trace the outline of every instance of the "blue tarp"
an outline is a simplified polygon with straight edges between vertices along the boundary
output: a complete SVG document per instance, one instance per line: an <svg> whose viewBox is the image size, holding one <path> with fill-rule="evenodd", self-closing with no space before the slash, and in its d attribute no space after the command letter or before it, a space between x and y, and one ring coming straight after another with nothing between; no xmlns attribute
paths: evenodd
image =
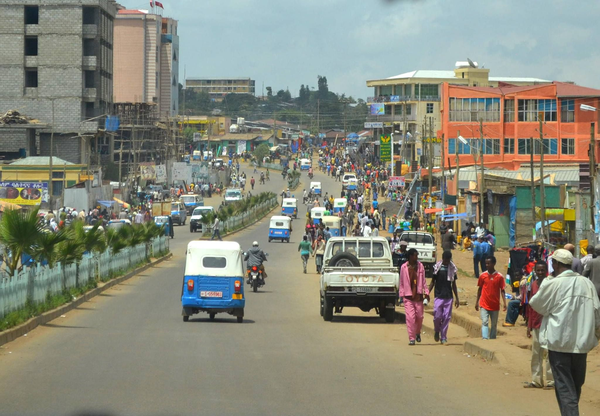
<svg viewBox="0 0 600 416"><path fill-rule="evenodd" d="M349 139L355 139L359 138L358 134L356 133L351 133L346 136Z"/></svg>
<svg viewBox="0 0 600 416"><path fill-rule="evenodd" d="M98 203L99 204L106 207L110 207L115 204L115 201L97 201Z"/></svg>
<svg viewBox="0 0 600 416"><path fill-rule="evenodd" d="M441 215L440 218L443 219L451 218L452 216L452 219L463 219L475 217L475 215L469 215L466 213L460 213L458 214L449 214Z"/></svg>
<svg viewBox="0 0 600 416"><path fill-rule="evenodd" d="M120 120L118 116L107 116L105 122L105 127L106 131L114 132L118 130L120 125Z"/></svg>

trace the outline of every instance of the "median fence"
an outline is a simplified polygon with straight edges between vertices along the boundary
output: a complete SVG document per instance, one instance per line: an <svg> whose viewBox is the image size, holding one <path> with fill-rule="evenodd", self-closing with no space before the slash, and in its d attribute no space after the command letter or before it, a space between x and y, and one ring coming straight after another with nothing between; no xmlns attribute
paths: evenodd
<svg viewBox="0 0 600 416"><path fill-rule="evenodd" d="M25 306L28 302L36 304L44 302L48 297L69 289L79 287L84 287L92 281L97 279L105 281L134 268L143 262L148 260L147 256L158 256L168 251L169 242L167 237L161 236L153 240L148 247L144 244L125 248L117 254L112 254L109 249L98 255L92 255L86 254L78 264L71 264L64 267L58 262L52 269L38 264L15 273L14 277L0 277L0 318Z"/></svg>
<svg viewBox="0 0 600 416"><path fill-rule="evenodd" d="M242 214L228 218L224 223L224 233L235 231L248 225L262 218L278 204L278 198L275 197L255 206Z"/></svg>

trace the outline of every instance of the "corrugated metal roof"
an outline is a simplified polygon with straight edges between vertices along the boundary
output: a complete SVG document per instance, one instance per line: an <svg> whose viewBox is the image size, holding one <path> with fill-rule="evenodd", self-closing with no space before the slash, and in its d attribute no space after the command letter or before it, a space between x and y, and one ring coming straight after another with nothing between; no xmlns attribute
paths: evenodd
<svg viewBox="0 0 600 416"><path fill-rule="evenodd" d="M422 78L443 79L455 79L456 77L454 71L450 70L415 70L387 78L388 79ZM543 83L550 83L553 81L539 78L529 77L489 77L489 80L495 82L504 82L508 83L515 82L521 82L532 83L536 82Z"/></svg>
<svg viewBox="0 0 600 416"><path fill-rule="evenodd" d="M554 183L558 185L566 184L569 185L578 185L580 178L579 168L546 168L544 171L544 175L554 175ZM531 172L529 167L523 167L515 171L496 169L485 169L486 175L493 175L511 179L531 180ZM460 170L460 182L467 181L476 181L479 168L476 171L473 167L469 167ZM540 178L540 172L539 168L534 168L534 178ZM440 173L434 176L441 176ZM454 169L450 172L454 173Z"/></svg>
<svg viewBox="0 0 600 416"><path fill-rule="evenodd" d="M20 159L10 164L12 166L20 166L18 165L27 166L49 166L49 157L45 156L33 156L22 159ZM73 163L64 160L57 157L53 156L52 161L53 165L73 165Z"/></svg>

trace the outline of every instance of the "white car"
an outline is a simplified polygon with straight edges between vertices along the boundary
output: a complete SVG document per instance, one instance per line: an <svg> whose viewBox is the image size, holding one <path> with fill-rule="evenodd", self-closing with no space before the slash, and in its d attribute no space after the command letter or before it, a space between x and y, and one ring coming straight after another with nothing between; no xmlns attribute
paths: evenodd
<svg viewBox="0 0 600 416"><path fill-rule="evenodd" d="M215 211L212 206L201 206L203 207L198 207L194 209L190 218L190 232L195 232L202 229L202 224L201 220L203 216L210 212L214 213Z"/></svg>
<svg viewBox="0 0 600 416"><path fill-rule="evenodd" d="M230 188L225 191L224 199L226 203L230 203L242 200L243 198L242 192L241 189L235 188Z"/></svg>
<svg viewBox="0 0 600 416"><path fill-rule="evenodd" d="M415 248L418 252L418 259L424 266L427 277L432 277L433 273L433 267L437 261L437 246L433 235L427 232L415 231L403 231L400 236L399 240L408 242L407 249Z"/></svg>
<svg viewBox="0 0 600 416"><path fill-rule="evenodd" d="M357 181L357 178L355 174L351 173L345 173L342 179L342 187L347 187L350 181Z"/></svg>

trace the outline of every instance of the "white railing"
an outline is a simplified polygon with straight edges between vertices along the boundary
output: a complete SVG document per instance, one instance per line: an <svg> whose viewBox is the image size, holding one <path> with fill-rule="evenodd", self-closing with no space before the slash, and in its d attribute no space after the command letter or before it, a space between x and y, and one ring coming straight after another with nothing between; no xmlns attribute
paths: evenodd
<svg viewBox="0 0 600 416"><path fill-rule="evenodd" d="M112 277L133 268L146 260L146 255L155 256L168 250L169 246L168 237L163 236L155 239L150 244L150 250L146 254L146 244L126 248L116 254L111 254L110 249L98 255L85 255L79 264L71 264L64 267L59 263L52 268L38 264L34 266L15 273L12 277L0 276L0 318L13 311L23 307L28 301L34 303L43 303L49 295L60 293L65 288L84 287L92 280L108 280Z"/></svg>
<svg viewBox="0 0 600 416"><path fill-rule="evenodd" d="M258 219L263 217L267 213L275 206L279 203L277 197L273 198L256 206L247 211L240 215L229 217L224 223L224 232L237 229L247 225Z"/></svg>

